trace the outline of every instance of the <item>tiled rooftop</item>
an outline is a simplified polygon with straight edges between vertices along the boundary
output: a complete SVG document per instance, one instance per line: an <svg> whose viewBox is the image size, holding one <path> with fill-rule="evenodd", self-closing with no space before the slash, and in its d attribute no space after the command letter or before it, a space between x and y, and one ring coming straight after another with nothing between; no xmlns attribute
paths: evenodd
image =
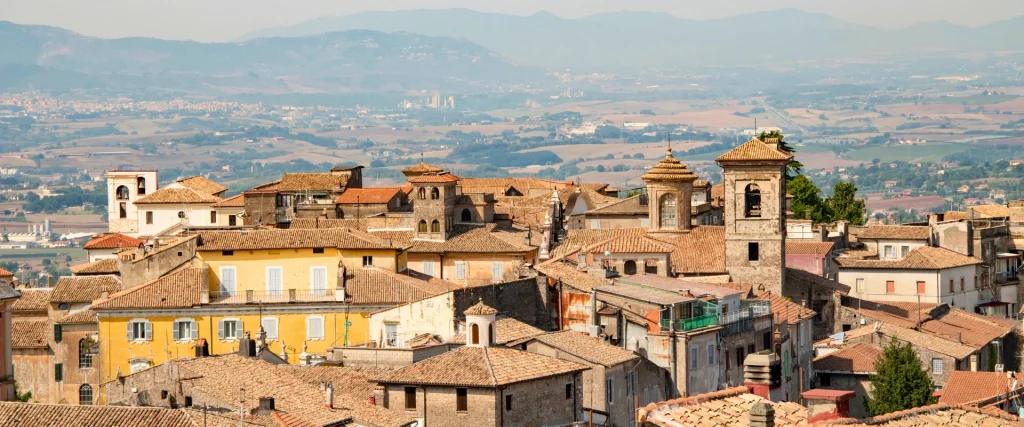
<svg viewBox="0 0 1024 427"><path fill-rule="evenodd" d="M11 340L11 346L15 349L44 348L48 347L53 327L47 320L41 320L17 319L12 319Z"/></svg>
<svg viewBox="0 0 1024 427"><path fill-rule="evenodd" d="M88 250L93 249L107 249L130 248L136 248L145 243L143 240L117 233L112 233L93 237L85 244L83 248Z"/></svg>
<svg viewBox="0 0 1024 427"><path fill-rule="evenodd" d="M347 296L352 304L382 304L387 305L404 304L417 301L444 293L462 286L438 279L408 271L404 274L389 271L373 267L357 268L348 270L351 277L347 282L346 287Z"/></svg>
<svg viewBox="0 0 1024 427"><path fill-rule="evenodd" d="M185 187L164 187L135 201L135 204L210 204L220 202L220 198Z"/></svg>
<svg viewBox="0 0 1024 427"><path fill-rule="evenodd" d="M927 270L946 269L983 263L980 259L962 254L941 247L923 246L912 250L907 256L899 260L879 260L859 259L848 257L841 257L836 259L840 267L847 268L892 269L923 269Z"/></svg>
<svg viewBox="0 0 1024 427"><path fill-rule="evenodd" d="M182 410L142 407L106 406L89 406L4 402L0 402L0 424L12 426L53 427L94 427L135 426L158 427L197 427L196 421Z"/></svg>
<svg viewBox="0 0 1024 427"><path fill-rule="evenodd" d="M456 176L446 172L433 175L424 175L412 177L406 181L410 183L422 183L427 184L432 183L441 184L454 182L458 182L460 179Z"/></svg>
<svg viewBox="0 0 1024 427"><path fill-rule="evenodd" d="M538 272L562 282L563 284L579 290L588 292L594 287L607 285L611 283L611 280L593 275L579 269L574 261L570 259L553 259L540 264L535 267ZM569 258L573 257L571 254Z"/></svg>
<svg viewBox="0 0 1024 427"><path fill-rule="evenodd" d="M785 250L787 255L826 255L832 252L834 244L833 242L809 242L787 241L785 245Z"/></svg>
<svg viewBox="0 0 1024 427"><path fill-rule="evenodd" d="M443 172L443 169L439 167L433 165L427 164L421 161L421 162L401 170L402 173L430 174L434 174L438 173Z"/></svg>
<svg viewBox="0 0 1024 427"><path fill-rule="evenodd" d="M244 203L244 194L239 194L234 196L224 199L214 204L213 203L213 207L221 208L234 207L243 208L245 204Z"/></svg>
<svg viewBox="0 0 1024 427"><path fill-rule="evenodd" d="M199 175L177 180L177 183L183 186L204 194L213 195L224 192L228 188L205 177Z"/></svg>
<svg viewBox="0 0 1024 427"><path fill-rule="evenodd" d="M716 159L717 162L742 161L770 161L787 162L793 158L792 154L786 153L773 148L766 144L760 140L755 138L730 150Z"/></svg>
<svg viewBox="0 0 1024 427"><path fill-rule="evenodd" d="M387 384L405 384L461 386L493 388L543 378L587 370L586 366L545 356L503 347L478 347L464 346L396 370L378 377L376 381Z"/></svg>
<svg viewBox="0 0 1024 427"><path fill-rule="evenodd" d="M412 247L407 250L411 253L432 253L451 252L474 253L521 253L534 251L536 247L524 244L527 232L499 227L495 224L491 223L482 226L470 225L456 225L444 242L436 241L416 240Z"/></svg>
<svg viewBox="0 0 1024 427"><path fill-rule="evenodd" d="M332 192L341 191L343 187L347 185L348 181L348 177L344 175L328 173L285 173L277 187L277 191L290 192L312 191L325 192Z"/></svg>
<svg viewBox="0 0 1024 427"><path fill-rule="evenodd" d="M108 274L119 274L118 265L118 260L115 258L107 258L88 263L74 266L71 266L70 269L74 275L85 275Z"/></svg>
<svg viewBox="0 0 1024 427"><path fill-rule="evenodd" d="M667 149L666 156L649 169L641 178L645 181L687 181L692 182L697 179L696 174L689 170L685 164L673 157L671 147Z"/></svg>
<svg viewBox="0 0 1024 427"><path fill-rule="evenodd" d="M882 357L883 353L882 349L874 345L863 343L856 343L845 347L836 351L814 359L813 364L815 371L820 371L854 373L875 373L875 361Z"/></svg>
<svg viewBox="0 0 1024 427"><path fill-rule="evenodd" d="M994 403L998 400L1002 400L1009 394L1019 395L1024 389L1024 375L1001 372L969 371L953 371L943 387L943 392L937 403L955 404L975 404L982 406Z"/></svg>
<svg viewBox="0 0 1024 427"><path fill-rule="evenodd" d="M812 310L789 300L776 293L767 292L755 295L756 299L768 300L769 302L775 323L779 324L784 321L791 325L795 325L800 321L814 317L816 313Z"/></svg>
<svg viewBox="0 0 1024 427"><path fill-rule="evenodd" d="M690 426L713 427L749 426L750 411L754 404L763 402L772 405L775 414L774 425L780 427L806 425L807 409L795 402L783 402L773 403L749 392L748 387L736 387L715 392L686 397L650 404L640 410L639 420L655 426L676 427Z"/></svg>
<svg viewBox="0 0 1024 427"><path fill-rule="evenodd" d="M533 326L510 317L498 317L494 323L495 333L495 344L500 345L504 345L531 338L544 333L545 332ZM453 335L446 343L455 344L465 344L466 340L465 332Z"/></svg>
<svg viewBox="0 0 1024 427"><path fill-rule="evenodd" d="M587 333L566 330L566 331L552 332L536 336L532 339L559 350L573 355L589 362L602 365L606 367L612 367L630 361L638 360L639 356L631 351L609 344L598 338L591 338Z"/></svg>
<svg viewBox="0 0 1024 427"><path fill-rule="evenodd" d="M52 288L27 288L20 289L21 295L12 305L12 311L16 314L28 312L45 312L48 310L50 297Z"/></svg>
<svg viewBox="0 0 1024 427"><path fill-rule="evenodd" d="M858 240L888 239L911 240L927 240L930 235L930 226L888 225L873 225L868 227L857 235Z"/></svg>
<svg viewBox="0 0 1024 427"><path fill-rule="evenodd" d="M203 231L197 232L200 239L198 251L245 250L292 249L327 248L356 249L392 249L391 242L357 230L342 228L330 229L271 229L216 231Z"/></svg>
<svg viewBox="0 0 1024 427"><path fill-rule="evenodd" d="M397 195L401 193L401 188L397 187L383 187L379 188L354 188L346 189L344 193L335 200L335 204L386 204Z"/></svg>
<svg viewBox="0 0 1024 427"><path fill-rule="evenodd" d="M206 282L204 269L198 268L182 268L155 280L136 287L109 295L107 299L98 301L93 304L93 309L157 308L189 308L199 305L201 300L201 292Z"/></svg>
<svg viewBox="0 0 1024 427"><path fill-rule="evenodd" d="M672 246L671 261L673 272L679 274L708 274L725 273L725 235L723 226L698 226L685 233L680 233L666 236L660 235L651 237ZM623 236L647 236L648 232L647 228L625 228L623 229L602 229L568 230L564 241L557 246L552 254L552 258L559 258L614 237Z"/></svg>
<svg viewBox="0 0 1024 427"><path fill-rule="evenodd" d="M121 290L122 286L121 282L118 276L110 275L98 275L94 276L67 276L59 278L48 300L52 303L90 303L101 297L102 293L106 292L112 294Z"/></svg>

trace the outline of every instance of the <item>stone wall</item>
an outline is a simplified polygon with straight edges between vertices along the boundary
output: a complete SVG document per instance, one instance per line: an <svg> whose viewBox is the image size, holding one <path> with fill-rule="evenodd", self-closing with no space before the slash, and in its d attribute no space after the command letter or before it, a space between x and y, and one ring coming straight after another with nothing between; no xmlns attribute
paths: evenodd
<svg viewBox="0 0 1024 427"><path fill-rule="evenodd" d="M248 226L269 225L273 226L277 224L276 211L277 193L272 191L260 191L248 191L244 193L244 208L245 216L243 220L244 225Z"/></svg>
<svg viewBox="0 0 1024 427"><path fill-rule="evenodd" d="M11 351L14 368L13 376L18 388L18 392L22 394L32 392L31 403L57 404L61 399L60 393L54 382L54 371L53 352L49 349L26 349L16 348ZM73 401L77 403L77 398Z"/></svg>
<svg viewBox="0 0 1024 427"><path fill-rule="evenodd" d="M551 330L554 326L549 308L550 297L545 278L531 277L514 281L487 286L469 287L453 291L455 313L461 318L464 311L482 300L486 304L497 309L500 315L511 317L544 330Z"/></svg>
<svg viewBox="0 0 1024 427"><path fill-rule="evenodd" d="M783 177L784 166L764 165L766 166L729 166L724 168L725 215L726 249L726 268L732 277L733 281L753 284L757 287L764 286L765 290L780 293L784 279L785 265L784 237L786 228L785 221L785 183ZM745 189L752 184L757 185L760 193L760 217L745 217ZM749 259L749 245L752 241L758 244L758 254L756 262Z"/></svg>
<svg viewBox="0 0 1024 427"><path fill-rule="evenodd" d="M866 406L866 399L871 398L871 382L866 375L861 375L834 373L817 373L816 388L850 391L854 391L856 394L849 402L850 416L856 418L862 418L870 416ZM827 380L828 385L821 385Z"/></svg>
<svg viewBox="0 0 1024 427"><path fill-rule="evenodd" d="M377 348L355 347L332 347L328 354L328 361L338 362L347 367L382 369L394 369L401 368L461 346L444 344L435 346L414 349L404 348Z"/></svg>
<svg viewBox="0 0 1024 427"><path fill-rule="evenodd" d="M913 349L922 363L922 367L927 371L934 384L941 387L945 385L952 372L956 370L969 370L965 361L958 361L954 358L937 352L927 348L911 344ZM891 342L892 337L872 333L847 341L848 345L860 342L868 343L883 348ZM943 362L942 374L932 374L932 359L941 359ZM867 327L871 327L870 321Z"/></svg>
<svg viewBox="0 0 1024 427"><path fill-rule="evenodd" d="M119 268L121 275L122 284L125 289L132 288L147 283L160 277L194 259L197 245L197 236L170 241L172 242L165 245L155 247L148 253L139 252L128 255L122 255Z"/></svg>

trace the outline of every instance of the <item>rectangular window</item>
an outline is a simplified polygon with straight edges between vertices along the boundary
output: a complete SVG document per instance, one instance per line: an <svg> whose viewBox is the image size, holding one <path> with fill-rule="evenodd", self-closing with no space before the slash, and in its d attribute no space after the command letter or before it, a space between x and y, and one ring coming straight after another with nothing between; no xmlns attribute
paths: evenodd
<svg viewBox="0 0 1024 427"><path fill-rule="evenodd" d="M266 291L269 296L281 296L283 291L283 267L266 267Z"/></svg>
<svg viewBox="0 0 1024 427"><path fill-rule="evenodd" d="M645 387L643 391L643 396L642 405L646 405L650 403L649 394L649 388Z"/></svg>
<svg viewBox="0 0 1024 427"><path fill-rule="evenodd" d="M609 377L606 381L606 402L609 404L613 403L614 399L614 379Z"/></svg>
<svg viewBox="0 0 1024 427"><path fill-rule="evenodd" d="M748 242L748 261L759 261L759 243L755 242Z"/></svg>
<svg viewBox="0 0 1024 427"><path fill-rule="evenodd" d="M416 387L404 387L405 403L405 410L415 410L417 402L416 401Z"/></svg>
<svg viewBox="0 0 1024 427"><path fill-rule="evenodd" d="M565 385L565 398L570 400L573 396L573 388L574 388L572 383L569 383Z"/></svg>
<svg viewBox="0 0 1024 427"><path fill-rule="evenodd" d="M190 319L181 319L175 321L172 328L173 341L187 341L196 340L198 337L198 323Z"/></svg>
<svg viewBox="0 0 1024 427"><path fill-rule="evenodd" d="M503 262L492 262L492 281L498 281L502 280L503 272Z"/></svg>
<svg viewBox="0 0 1024 427"><path fill-rule="evenodd" d="M949 281L949 292L955 292L954 281L955 280L951 279Z"/></svg>
<svg viewBox="0 0 1024 427"><path fill-rule="evenodd" d="M220 321L218 325L218 338L222 340L235 340L241 338L242 330L243 330L241 321L233 319L226 319Z"/></svg>
<svg viewBox="0 0 1024 427"><path fill-rule="evenodd" d="M273 317L264 317L261 322L261 326L262 326L266 335L266 339L271 340L276 340L278 337L278 319Z"/></svg>
<svg viewBox="0 0 1024 427"><path fill-rule="evenodd" d="M222 256L233 256L233 250L225 250L223 251L222 252Z"/></svg>
<svg viewBox="0 0 1024 427"><path fill-rule="evenodd" d="M730 369L731 360L730 357L730 352L727 348L724 352L723 360L725 364L725 368L726 370Z"/></svg>
<svg viewBox="0 0 1024 427"><path fill-rule="evenodd" d="M55 382L59 382L63 381L63 364L61 363L56 363L55 366L54 377Z"/></svg>
<svg viewBox="0 0 1024 427"><path fill-rule="evenodd" d="M362 259L362 263L363 267L368 267L373 266L373 257L371 256L363 256Z"/></svg>
<svg viewBox="0 0 1024 427"><path fill-rule="evenodd" d="M323 248L313 248L312 251L315 254L323 254L325 253L325 249Z"/></svg>
<svg viewBox="0 0 1024 427"><path fill-rule="evenodd" d="M901 246L900 253L900 258L907 258L905 257L909 254L910 248L909 246Z"/></svg>
<svg viewBox="0 0 1024 427"><path fill-rule="evenodd" d="M932 374L935 375L941 375L943 372L943 360L939 358L933 358L932 361Z"/></svg>
<svg viewBox="0 0 1024 427"><path fill-rule="evenodd" d="M709 344L707 347L707 353L708 365L711 366L715 364L715 354L714 350L715 346L713 344Z"/></svg>
<svg viewBox="0 0 1024 427"><path fill-rule="evenodd" d="M960 290L961 292L965 291L965 279L966 278L962 277L960 279Z"/></svg>
<svg viewBox="0 0 1024 427"><path fill-rule="evenodd" d="M433 277L435 276L434 269L434 261L432 260L424 260L422 266L423 264L423 273L429 276Z"/></svg>
<svg viewBox="0 0 1024 427"><path fill-rule="evenodd" d="M893 281L886 281L886 293L890 294L895 293L895 282Z"/></svg>
<svg viewBox="0 0 1024 427"><path fill-rule="evenodd" d="M856 289L859 293L864 291L864 279L862 278L857 278L856 281Z"/></svg>
<svg viewBox="0 0 1024 427"><path fill-rule="evenodd" d="M456 412L468 412L468 388L456 388Z"/></svg>
<svg viewBox="0 0 1024 427"><path fill-rule="evenodd" d="M926 286L924 281L918 281L916 282L917 286L917 293L922 295L926 293Z"/></svg>
<svg viewBox="0 0 1024 427"><path fill-rule="evenodd" d="M507 411L511 411L513 407L513 396L510 394L505 396L505 410Z"/></svg>
<svg viewBox="0 0 1024 427"><path fill-rule="evenodd" d="M235 266L222 266L220 269L220 291L223 296L235 296L237 289L237 271Z"/></svg>
<svg viewBox="0 0 1024 427"><path fill-rule="evenodd" d="M307 328L307 340L323 340L325 335L324 330L324 318L321 316L310 316L306 318Z"/></svg>
<svg viewBox="0 0 1024 427"><path fill-rule="evenodd" d="M763 345L762 350L772 349L773 337L773 333L770 331L763 333L762 340Z"/></svg>
<svg viewBox="0 0 1024 427"><path fill-rule="evenodd" d="M894 258L895 256L894 246L888 245L884 245L886 246L883 246L884 251L883 252L884 258L889 259Z"/></svg>
<svg viewBox="0 0 1024 427"><path fill-rule="evenodd" d="M640 226L643 228L648 228L650 225L650 219L648 218L641 218L640 221Z"/></svg>
<svg viewBox="0 0 1024 427"><path fill-rule="evenodd" d="M144 340L152 340L152 325L150 322L143 320L133 320L127 324L127 338L129 341Z"/></svg>
<svg viewBox="0 0 1024 427"><path fill-rule="evenodd" d="M744 352L744 348L739 346L736 350L736 362L737 368L743 368L744 366L744 361L745 357Z"/></svg>
<svg viewBox="0 0 1024 427"><path fill-rule="evenodd" d="M310 268L311 291L314 296L323 296L327 295L327 268L324 266L315 266Z"/></svg>
<svg viewBox="0 0 1024 427"><path fill-rule="evenodd" d="M691 369L697 369L699 365L698 359L699 357L699 350L696 348L692 348L690 354L691 364L690 362Z"/></svg>
<svg viewBox="0 0 1024 427"><path fill-rule="evenodd" d="M466 279L466 264L467 263L459 261L461 262L456 262L456 279Z"/></svg>
<svg viewBox="0 0 1024 427"><path fill-rule="evenodd" d="M147 225L152 225L154 222L153 212L151 211L146 211L145 216L145 220Z"/></svg>
<svg viewBox="0 0 1024 427"><path fill-rule="evenodd" d="M60 324L54 324L54 341L59 344L62 340L62 325Z"/></svg>
<svg viewBox="0 0 1024 427"><path fill-rule="evenodd" d="M215 211L211 211L210 214L210 223L213 224L217 224L217 212Z"/></svg>
<svg viewBox="0 0 1024 427"><path fill-rule="evenodd" d="M591 219L590 222L590 229L600 229L601 227L600 220L598 219Z"/></svg>
<svg viewBox="0 0 1024 427"><path fill-rule="evenodd" d="M753 344L749 344L747 347L747 352L746 352L748 355L756 352L755 345Z"/></svg>
<svg viewBox="0 0 1024 427"><path fill-rule="evenodd" d="M229 224L227 225L232 226L236 226L237 224L237 216L235 215L230 215L228 216Z"/></svg>
<svg viewBox="0 0 1024 427"><path fill-rule="evenodd" d="M826 374L819 374L819 385L822 387L829 387L831 386L830 375Z"/></svg>

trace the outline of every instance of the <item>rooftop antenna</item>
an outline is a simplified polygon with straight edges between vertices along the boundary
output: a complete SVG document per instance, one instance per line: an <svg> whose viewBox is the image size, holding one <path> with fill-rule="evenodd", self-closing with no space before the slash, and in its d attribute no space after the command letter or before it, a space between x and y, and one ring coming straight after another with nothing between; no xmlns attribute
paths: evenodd
<svg viewBox="0 0 1024 427"><path fill-rule="evenodd" d="M671 157L672 150L671 145L671 131L669 131L667 137L668 146L667 149L667 156L670 157Z"/></svg>
<svg viewBox="0 0 1024 427"><path fill-rule="evenodd" d="M757 120L755 116L754 121L754 135L756 139L758 137L757 128L758 130L757 124Z"/></svg>

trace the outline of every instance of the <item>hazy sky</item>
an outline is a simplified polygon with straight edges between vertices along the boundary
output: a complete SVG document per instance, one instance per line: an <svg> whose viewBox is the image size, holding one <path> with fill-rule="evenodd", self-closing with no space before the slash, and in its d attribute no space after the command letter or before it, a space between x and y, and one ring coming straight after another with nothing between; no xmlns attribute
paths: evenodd
<svg viewBox="0 0 1024 427"><path fill-rule="evenodd" d="M959 24L975 26L1024 14L1024 1L1020 0L629 0L316 0L0 0L0 19L27 24L43 24L63 27L88 35L103 37L143 36L174 39L190 39L204 41L220 41L233 39L247 32L265 27L291 24L326 15L344 15L369 10L396 10L426 8L466 8L527 16L543 9L569 19L600 12L631 10L661 11L689 19L710 19L758 11L791 8L826 13L848 21L884 27L902 27L922 22L944 20Z"/></svg>

